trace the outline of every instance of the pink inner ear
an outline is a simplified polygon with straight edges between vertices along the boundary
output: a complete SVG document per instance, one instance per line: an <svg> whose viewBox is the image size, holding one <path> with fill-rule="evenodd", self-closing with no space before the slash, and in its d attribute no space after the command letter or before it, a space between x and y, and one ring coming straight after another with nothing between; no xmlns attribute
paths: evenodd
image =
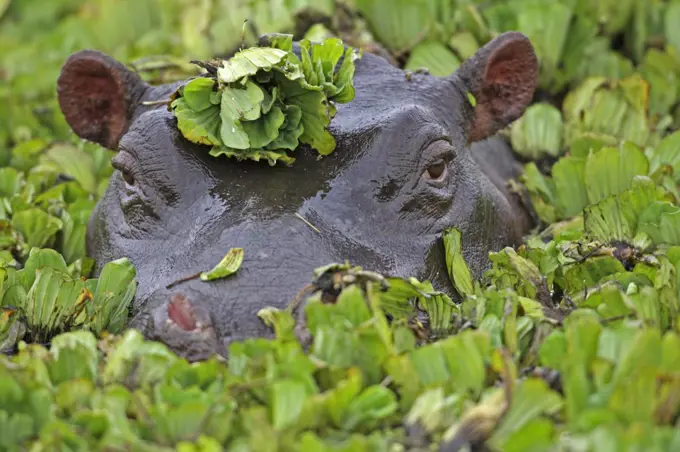
<svg viewBox="0 0 680 452"><path fill-rule="evenodd" d="M523 109L531 101L537 83L538 71L538 66L536 57L532 47L527 39L518 39L509 42L495 50L490 56L485 70L483 86L495 90L508 89L511 96L503 102L504 106L510 108L516 106Z"/></svg>
<svg viewBox="0 0 680 452"><path fill-rule="evenodd" d="M507 42L493 51L489 57L486 68L485 79L486 83L504 83L507 81L517 82L517 75L529 75L536 70L536 58L532 47L528 40L524 39L516 39Z"/></svg>
<svg viewBox="0 0 680 452"><path fill-rule="evenodd" d="M470 141L476 141L486 138L507 125L521 116L531 101L538 81L538 62L532 46L529 40L523 37L519 37L505 41L492 51L487 60L475 112L475 119L474 124L469 134Z"/></svg>
<svg viewBox="0 0 680 452"><path fill-rule="evenodd" d="M77 135L85 139L99 143L108 148L115 150L127 124L127 114L125 106L125 92L119 75L116 70L96 56L76 56L65 64L58 81L58 98L61 109L68 123Z"/></svg>

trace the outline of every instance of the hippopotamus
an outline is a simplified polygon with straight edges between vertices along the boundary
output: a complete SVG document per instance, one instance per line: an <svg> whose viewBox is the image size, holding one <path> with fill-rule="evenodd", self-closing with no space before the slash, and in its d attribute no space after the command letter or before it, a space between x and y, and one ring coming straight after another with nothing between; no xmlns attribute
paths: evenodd
<svg viewBox="0 0 680 452"><path fill-rule="evenodd" d="M256 314L264 307L285 308L311 280L315 269L334 262L346 262L386 275L428 279L436 289L455 296L446 267L442 232L453 226L462 232L463 255L476 278L488 267L488 253L519 244L532 225L531 216L507 183L520 174L521 166L500 130L519 118L533 99L538 77L538 61L530 40L519 32L505 32L487 43L448 77L436 77L424 72L409 73L368 52L356 61L354 100L338 106L329 128L338 145L333 153L322 158L303 145L294 151L295 161L291 166L210 156L209 147L188 142L179 132L175 116L164 103L185 81L152 87L116 59L95 50L80 50L65 61L56 84L61 111L75 135L117 152L111 161L115 170L106 191L91 214L86 234L87 252L96 262L95 274L109 261L127 256L136 267L138 284L129 326L187 356L226 355L231 342L271 335L271 330ZM244 248L242 267L234 275L208 282L186 277L213 268L231 248Z"/></svg>

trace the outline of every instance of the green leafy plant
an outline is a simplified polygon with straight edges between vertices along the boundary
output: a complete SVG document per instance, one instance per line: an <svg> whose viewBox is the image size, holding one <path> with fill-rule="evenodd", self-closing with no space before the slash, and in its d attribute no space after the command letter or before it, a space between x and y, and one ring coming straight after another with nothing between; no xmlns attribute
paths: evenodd
<svg viewBox="0 0 680 452"><path fill-rule="evenodd" d="M172 103L172 109L178 120L178 126L185 138L196 143L212 146L211 155L256 160L265 159L273 166L278 161L291 165L295 159L287 153L296 149L300 143L309 145L323 155L329 155L335 148L335 140L327 129L336 112L333 103L347 103L354 98L353 77L355 69L354 63L359 56L351 47L346 49L340 39L329 38L318 44L305 39L300 42L301 58L293 53L292 35L278 35L271 38L270 47L254 47L242 50L228 60L216 63L201 63L213 76L196 78L179 89Z"/></svg>
<svg viewBox="0 0 680 452"><path fill-rule="evenodd" d="M71 273L62 256L53 250L33 248L22 269L18 270L6 263L0 267L0 308L4 309L4 315L0 321L0 350L12 349L20 339L29 339L35 342L47 342L53 336L61 332L74 329L87 329L99 334L105 331L116 334L127 325L128 309L136 291L135 269L126 258L108 263L103 268L98 279L85 279Z"/></svg>

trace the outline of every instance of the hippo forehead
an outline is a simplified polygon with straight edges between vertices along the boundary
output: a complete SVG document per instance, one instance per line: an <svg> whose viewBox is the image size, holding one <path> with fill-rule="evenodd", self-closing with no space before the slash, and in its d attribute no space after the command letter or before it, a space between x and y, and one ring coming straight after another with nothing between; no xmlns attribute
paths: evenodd
<svg viewBox="0 0 680 452"><path fill-rule="evenodd" d="M405 145L418 134L426 132L442 135L456 135L449 138L463 143L462 133L455 126L461 114L459 108L462 96L458 87L448 79L442 79L425 74L413 74L407 77L404 71L391 65L384 58L368 53L357 61L354 82L356 96L350 103L336 104L337 113L330 123L329 130L338 143L338 148L343 148L343 156L355 158L351 150L361 151L367 148L366 144L385 133L396 134L394 142L402 141L401 146L388 146L393 154L400 150L406 153L413 147ZM169 121L173 115L164 108L139 106L127 134L134 134L137 141L158 140L159 136L151 131L165 129L163 133L177 134L176 120ZM153 100L161 100L186 82L158 87ZM315 153L302 144L295 152L296 159L302 154ZM429 125L427 132L423 125Z"/></svg>
<svg viewBox="0 0 680 452"><path fill-rule="evenodd" d="M171 162L176 171L203 176L210 186L236 204L257 204L257 193L267 193L267 209L290 210L290 203L299 205L306 199L329 189L339 174L352 170L352 183L368 184L377 201L387 201L394 195L396 186L408 184L409 178L422 172L423 149L434 140L445 140L460 147L465 141L460 127L456 127L456 120L460 114L456 109L461 97L455 85L448 80L420 74L407 78L404 72L377 55L365 54L357 63L355 78L355 99L348 103L337 105L337 114L332 120L329 128L337 143L337 149L329 156L319 159L317 152L303 145L293 152L296 161L290 169L279 165L263 170L264 162L237 161L233 158L209 157L207 146L196 145L182 138L173 114L166 109L140 107L126 134L121 139L119 148L143 159L159 160L155 165ZM165 179L181 178L182 174L168 170ZM155 94L161 98L176 89L176 85ZM166 193L172 196L173 186L168 180L160 182L167 186ZM292 184L284 181L304 177L304 183Z"/></svg>

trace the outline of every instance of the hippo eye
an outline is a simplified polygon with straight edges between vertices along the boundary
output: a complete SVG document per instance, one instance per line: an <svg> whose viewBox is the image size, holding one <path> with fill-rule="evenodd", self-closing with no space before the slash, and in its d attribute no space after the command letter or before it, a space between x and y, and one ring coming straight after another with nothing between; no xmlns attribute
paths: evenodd
<svg viewBox="0 0 680 452"><path fill-rule="evenodd" d="M447 163L441 159L436 161L429 165L423 175L425 179L438 181L444 178L447 172Z"/></svg>
<svg viewBox="0 0 680 452"><path fill-rule="evenodd" d="M122 170L121 173L124 180L128 185L132 186L135 184L135 180L131 173L126 170Z"/></svg>

